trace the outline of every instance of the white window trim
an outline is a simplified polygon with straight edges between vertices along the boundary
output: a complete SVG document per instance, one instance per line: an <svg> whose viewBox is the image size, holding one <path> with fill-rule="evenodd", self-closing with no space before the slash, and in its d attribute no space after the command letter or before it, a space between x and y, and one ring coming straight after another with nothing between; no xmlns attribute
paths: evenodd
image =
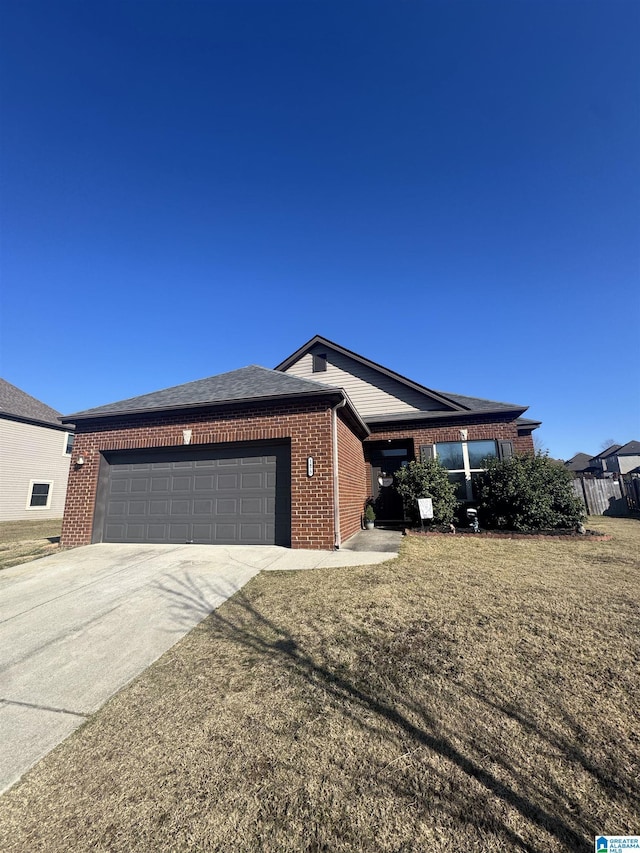
<svg viewBox="0 0 640 853"><path fill-rule="evenodd" d="M71 457L73 451L67 451L67 444L69 436L75 435L72 433L68 432L63 434L63 442L62 455L65 457Z"/></svg>
<svg viewBox="0 0 640 853"><path fill-rule="evenodd" d="M453 474L463 473L465 476L466 500L470 502L473 501L472 481L471 474L481 472L487 470L486 468L471 468L468 450L468 444L475 440L463 440L459 442L462 446L464 468L460 469L447 469L448 473ZM489 439L495 442L496 453L496 457L499 458L499 450L497 440ZM434 457L437 458L437 441L434 445Z"/></svg>
<svg viewBox="0 0 640 853"><path fill-rule="evenodd" d="M42 479L31 479L29 485L26 505L26 509L30 511L40 511L49 509L51 505L54 481ZM32 506L31 501L33 494L33 486L36 484L41 485L48 485L49 487L46 506Z"/></svg>

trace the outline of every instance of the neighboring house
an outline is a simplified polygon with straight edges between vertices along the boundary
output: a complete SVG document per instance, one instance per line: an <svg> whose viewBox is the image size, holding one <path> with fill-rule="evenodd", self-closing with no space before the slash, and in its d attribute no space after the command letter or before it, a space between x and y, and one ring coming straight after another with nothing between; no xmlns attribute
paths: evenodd
<svg viewBox="0 0 640 853"><path fill-rule="evenodd" d="M610 476L613 469L610 467L614 456L622 445L614 444L590 459L589 470L596 477Z"/></svg>
<svg viewBox="0 0 640 853"><path fill-rule="evenodd" d="M590 472L591 468L591 460L592 458L590 454L579 452L570 459L564 462L564 466L576 476L585 473Z"/></svg>
<svg viewBox="0 0 640 853"><path fill-rule="evenodd" d="M0 521L40 518L59 518L63 515L74 433L73 425L63 425L58 412L3 379L0 379Z"/></svg>
<svg viewBox="0 0 640 853"><path fill-rule="evenodd" d="M369 497L377 498L378 520L402 522L403 510L393 487L393 473L411 460L437 457L448 469L462 499L471 499L474 478L490 456L508 457L515 452L533 452L532 432L540 422L521 417L528 407L431 390L317 335L274 369L252 366L68 416L62 420L76 423L76 438L61 543L67 547L95 542L182 542L236 544L275 544L301 548L332 549L360 529L364 504Z"/></svg>
<svg viewBox="0 0 640 853"><path fill-rule="evenodd" d="M640 465L640 442L633 440L620 447L614 453L607 457L607 470L619 474L625 474L630 472Z"/></svg>

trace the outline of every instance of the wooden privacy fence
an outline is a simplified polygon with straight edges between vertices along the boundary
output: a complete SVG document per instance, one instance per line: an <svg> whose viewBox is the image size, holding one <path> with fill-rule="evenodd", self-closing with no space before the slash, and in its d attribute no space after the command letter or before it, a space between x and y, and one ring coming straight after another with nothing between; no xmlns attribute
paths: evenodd
<svg viewBox="0 0 640 853"><path fill-rule="evenodd" d="M629 476L619 480L609 479L601 479L579 478L573 480L574 491L584 504L589 515L625 516L640 510L640 479Z"/></svg>

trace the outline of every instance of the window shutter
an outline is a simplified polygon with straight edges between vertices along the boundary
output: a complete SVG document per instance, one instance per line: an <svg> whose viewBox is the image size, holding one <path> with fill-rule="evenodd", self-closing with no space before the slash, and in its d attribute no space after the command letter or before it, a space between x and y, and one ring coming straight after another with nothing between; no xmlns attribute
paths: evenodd
<svg viewBox="0 0 640 853"><path fill-rule="evenodd" d="M435 447L434 443L429 445L420 445L420 457L422 462L426 462L435 458Z"/></svg>
<svg viewBox="0 0 640 853"><path fill-rule="evenodd" d="M498 446L499 456L500 460L507 460L513 458L513 442L510 440L498 440Z"/></svg>

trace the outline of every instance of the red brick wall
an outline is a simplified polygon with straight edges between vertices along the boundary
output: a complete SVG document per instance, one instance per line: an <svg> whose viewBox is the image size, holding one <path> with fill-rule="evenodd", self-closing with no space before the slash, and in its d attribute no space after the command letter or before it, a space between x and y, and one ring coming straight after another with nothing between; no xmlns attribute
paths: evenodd
<svg viewBox="0 0 640 853"><path fill-rule="evenodd" d="M513 421L504 420L487 423L470 423L458 422L452 424L429 427L423 425L413 426L409 425L405 427L398 425L393 428L380 428L372 427L372 433L368 440L373 441L391 439L413 439L416 457L419 461L420 446L439 442L454 441L460 441L460 429L467 429L468 441L485 439L512 440L515 453L533 453L534 449L532 435L518 436L517 424Z"/></svg>
<svg viewBox="0 0 640 853"><path fill-rule="evenodd" d="M348 538L361 529L361 520L365 501L367 496L368 466L365 462L362 443L339 415L337 423L338 453L339 512L340 520L340 535L343 542Z"/></svg>
<svg viewBox="0 0 640 853"><path fill-rule="evenodd" d="M65 548L91 543L94 510L100 462L100 451L177 446L184 446L183 429L192 429L191 445L198 445L289 438L291 445L291 535L293 548L334 549L334 534L331 415L329 401L315 401L265 406L247 406L227 411L215 410L188 414L154 415L78 423L73 451L61 540ZM306 460L309 455L314 457L314 477L307 477ZM79 469L74 462L81 454L86 463Z"/></svg>

